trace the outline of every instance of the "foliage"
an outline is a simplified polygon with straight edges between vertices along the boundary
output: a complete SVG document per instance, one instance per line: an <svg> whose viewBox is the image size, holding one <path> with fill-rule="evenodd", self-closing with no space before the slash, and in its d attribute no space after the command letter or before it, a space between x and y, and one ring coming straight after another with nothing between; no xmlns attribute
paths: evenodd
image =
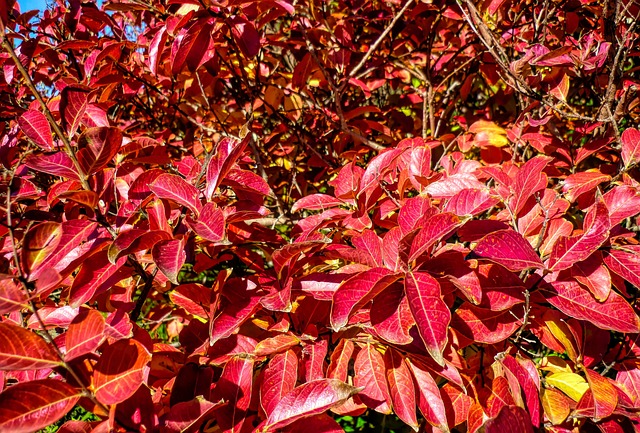
<svg viewBox="0 0 640 433"><path fill-rule="evenodd" d="M4 126L0 133L1 192L0 331L0 431L31 432L54 424L74 408L100 417L66 422L58 432L154 431L167 432L309 432L366 431L374 420L389 420L388 431L461 432L640 432L640 322L637 298L640 285L640 192L639 6L635 1L456 1L126 0L102 2L59 1L38 17L10 0L0 3L0 105Z"/></svg>

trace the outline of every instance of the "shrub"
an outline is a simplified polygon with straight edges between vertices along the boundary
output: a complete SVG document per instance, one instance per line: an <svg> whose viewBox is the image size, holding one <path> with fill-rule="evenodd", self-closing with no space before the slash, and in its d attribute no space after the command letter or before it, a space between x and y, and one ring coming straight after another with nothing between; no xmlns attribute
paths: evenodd
<svg viewBox="0 0 640 433"><path fill-rule="evenodd" d="M409 428L426 432L627 432L640 430L640 320L638 316L640 174L638 4L630 1L603 2L345 1L181 1L135 0L56 3L39 15L10 0L0 5L2 54L0 160L3 165L0 302L0 431L29 432L50 426L74 409L85 419L65 422L58 431L263 432L336 432L360 415L359 428L392 414Z"/></svg>

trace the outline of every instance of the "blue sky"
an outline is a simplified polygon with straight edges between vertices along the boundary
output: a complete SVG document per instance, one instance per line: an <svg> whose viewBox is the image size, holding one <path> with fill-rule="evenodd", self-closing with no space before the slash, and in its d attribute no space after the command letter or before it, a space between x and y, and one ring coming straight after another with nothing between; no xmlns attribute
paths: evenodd
<svg viewBox="0 0 640 433"><path fill-rule="evenodd" d="M22 12L35 9L42 10L46 9L46 0L18 0L19 5Z"/></svg>

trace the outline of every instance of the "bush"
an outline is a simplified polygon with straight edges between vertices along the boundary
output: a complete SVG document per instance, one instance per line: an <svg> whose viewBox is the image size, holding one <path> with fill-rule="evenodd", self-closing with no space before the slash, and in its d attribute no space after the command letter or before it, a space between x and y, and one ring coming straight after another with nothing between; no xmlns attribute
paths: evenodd
<svg viewBox="0 0 640 433"><path fill-rule="evenodd" d="M640 432L640 323L637 300L640 277L639 211L640 207L639 8L635 2L375 1L181 1L135 0L56 3L39 15L10 0L0 5L2 54L0 160L3 165L0 302L0 432L31 432L53 425L73 410L84 418L63 423L58 432L324 432L381 430L439 432Z"/></svg>

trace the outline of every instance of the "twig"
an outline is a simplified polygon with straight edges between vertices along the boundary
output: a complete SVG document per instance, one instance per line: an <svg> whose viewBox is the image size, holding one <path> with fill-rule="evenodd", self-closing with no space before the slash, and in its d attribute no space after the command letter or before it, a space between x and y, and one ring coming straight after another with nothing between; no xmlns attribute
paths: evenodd
<svg viewBox="0 0 640 433"><path fill-rule="evenodd" d="M36 88L28 72L21 63L13 48L12 44L7 39L4 26L0 21L0 42L2 46L12 59L20 73L23 77L27 86L40 105L48 121L63 144L66 152L72 161L74 167L80 178L83 189L90 190L89 184L77 159L74 151L69 140L55 120L46 103L39 92Z"/></svg>
<svg viewBox="0 0 640 433"><path fill-rule="evenodd" d="M351 70L347 76L347 80L343 83L343 87L348 81L348 79L353 78L364 65L378 47L386 37L392 29L396 23L401 17L408 8L413 2L415 0L408 0L401 9L394 17L390 23L380 35L376 41L372 44L367 52L357 65Z"/></svg>

